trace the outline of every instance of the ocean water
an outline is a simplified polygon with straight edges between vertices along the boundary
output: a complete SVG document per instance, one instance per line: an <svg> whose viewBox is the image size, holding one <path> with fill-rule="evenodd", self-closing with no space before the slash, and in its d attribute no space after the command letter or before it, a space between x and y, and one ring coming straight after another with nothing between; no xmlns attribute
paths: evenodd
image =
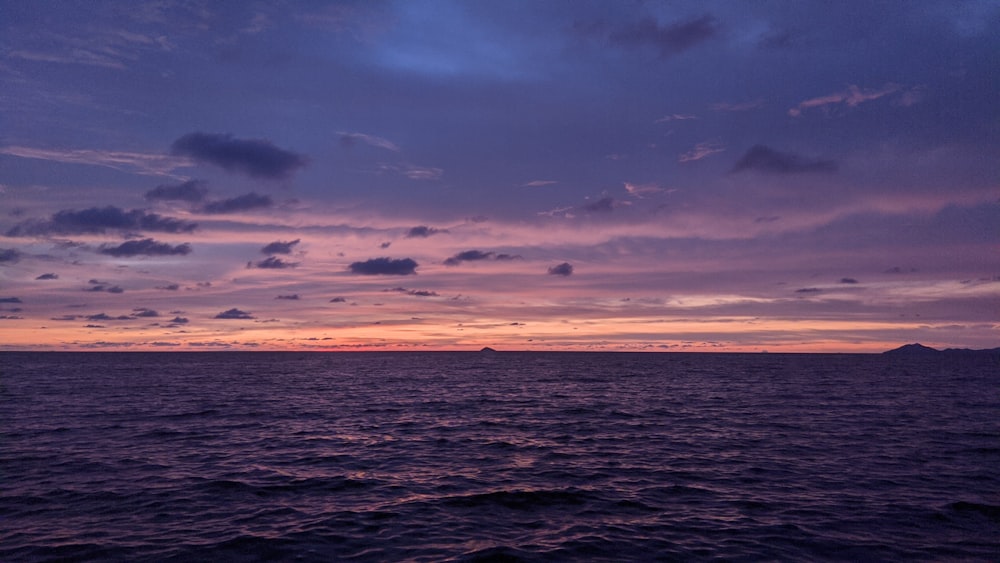
<svg viewBox="0 0 1000 563"><path fill-rule="evenodd" d="M0 560L245 561L377 561L1000 560L1000 369L995 358L895 358L877 355L506 353L0 353Z"/></svg>

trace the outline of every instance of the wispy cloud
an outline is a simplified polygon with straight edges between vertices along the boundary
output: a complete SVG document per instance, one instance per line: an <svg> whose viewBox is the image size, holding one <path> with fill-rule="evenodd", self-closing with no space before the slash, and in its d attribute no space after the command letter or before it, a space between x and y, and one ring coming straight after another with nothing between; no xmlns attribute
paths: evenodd
<svg viewBox="0 0 1000 563"><path fill-rule="evenodd" d="M674 121L695 120L700 119L699 117L694 115L688 114L670 114L654 120L654 123L661 123Z"/></svg>
<svg viewBox="0 0 1000 563"><path fill-rule="evenodd" d="M553 180L533 180L522 184L522 187L541 187L551 185L558 183L557 181Z"/></svg>
<svg viewBox="0 0 1000 563"><path fill-rule="evenodd" d="M644 195L656 193L664 191L664 189L652 183L646 184L633 184L628 182L624 182L624 187L629 195L640 199L644 197Z"/></svg>
<svg viewBox="0 0 1000 563"><path fill-rule="evenodd" d="M126 172L144 175L167 176L178 168L192 166L192 160L180 156L122 151L109 151L85 149L47 149L19 146L0 146L0 154L71 164L77 164L101 166Z"/></svg>
<svg viewBox="0 0 1000 563"><path fill-rule="evenodd" d="M890 83L879 89L873 90L869 89L863 90L855 85L851 85L845 90L809 99L801 102L796 106L788 110L789 115L795 117L801 116L803 111L814 108L824 108L831 105L845 105L849 107L855 107L863 103L878 99L901 90L900 85Z"/></svg>
<svg viewBox="0 0 1000 563"><path fill-rule="evenodd" d="M389 150L395 152L399 152L400 148L394 143L384 138L368 134L352 132L338 132L342 146L349 148L355 146L358 142L362 142L371 146Z"/></svg>
<svg viewBox="0 0 1000 563"><path fill-rule="evenodd" d="M686 162L697 161L725 150L725 146L716 141L705 141L697 144L690 150L682 154L678 157L678 162Z"/></svg>
<svg viewBox="0 0 1000 563"><path fill-rule="evenodd" d="M721 102L710 104L709 108L714 111L729 112L736 112L747 111L763 107L765 103L762 99L752 101L735 103L725 102Z"/></svg>

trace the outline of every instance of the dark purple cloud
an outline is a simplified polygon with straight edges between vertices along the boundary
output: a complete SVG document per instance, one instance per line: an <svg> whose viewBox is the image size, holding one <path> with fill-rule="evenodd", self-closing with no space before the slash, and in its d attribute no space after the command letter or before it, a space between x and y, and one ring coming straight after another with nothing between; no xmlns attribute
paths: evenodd
<svg viewBox="0 0 1000 563"><path fill-rule="evenodd" d="M122 321L133 320L133 317L125 315L114 316L110 316L102 312L97 314L89 315L83 317L90 321Z"/></svg>
<svg viewBox="0 0 1000 563"><path fill-rule="evenodd" d="M182 136L172 144L172 151L174 155L187 156L199 161L216 165L228 171L238 171L254 177L269 179L280 179L287 178L299 168L306 164L307 160L305 156L279 148L266 139L238 139L229 134L217 134L196 132Z"/></svg>
<svg viewBox="0 0 1000 563"><path fill-rule="evenodd" d="M275 297L275 299L280 300L299 300L300 298L299 294L289 294L285 295L279 295Z"/></svg>
<svg viewBox="0 0 1000 563"><path fill-rule="evenodd" d="M169 244L155 241L154 239L147 238L145 239L127 241L117 246L102 245L99 250L100 253L116 257L129 257L141 255L148 256L188 255L192 250L190 245L186 243L173 246Z"/></svg>
<svg viewBox="0 0 1000 563"><path fill-rule="evenodd" d="M859 282L857 279L848 277L844 277L839 280L839 283L844 284L858 284Z"/></svg>
<svg viewBox="0 0 1000 563"><path fill-rule="evenodd" d="M549 275L569 276L573 274L574 270L573 266L570 264L565 262L551 267L547 270Z"/></svg>
<svg viewBox="0 0 1000 563"><path fill-rule="evenodd" d="M443 263L449 266L455 266L467 261L489 261L487 260L504 261L517 260L523 258L519 255L503 254L497 254L491 251L467 250L456 254L446 259Z"/></svg>
<svg viewBox="0 0 1000 563"><path fill-rule="evenodd" d="M344 303L347 301L346 298L342 297L335 297L329 300L330 303Z"/></svg>
<svg viewBox="0 0 1000 563"><path fill-rule="evenodd" d="M709 39L717 34L718 29L714 18L708 14L691 20L665 25L661 25L654 19L650 17L643 18L637 22L619 27L608 36L612 44L628 47L636 47L651 46L659 50L661 56L668 57L685 51Z"/></svg>
<svg viewBox="0 0 1000 563"><path fill-rule="evenodd" d="M52 280L59 279L58 275L54 273L45 273L36 277L35 280Z"/></svg>
<svg viewBox="0 0 1000 563"><path fill-rule="evenodd" d="M440 295L436 292L428 290L411 290L406 288L400 287L388 289L382 291L389 292L393 292L402 293L413 296L424 297L432 297Z"/></svg>
<svg viewBox="0 0 1000 563"><path fill-rule="evenodd" d="M147 308L137 308L133 310L133 316L137 318L149 318L160 317L159 313L155 310Z"/></svg>
<svg viewBox="0 0 1000 563"><path fill-rule="evenodd" d="M595 213L604 213L611 212L615 206L615 199L610 197L606 197L583 206L583 209L588 212Z"/></svg>
<svg viewBox="0 0 1000 563"><path fill-rule="evenodd" d="M352 273L364 275L407 275L416 274L415 269L419 266L417 262L409 258L399 259L393 259L386 257L369 259L365 261L354 262L349 265L349 269Z"/></svg>
<svg viewBox="0 0 1000 563"><path fill-rule="evenodd" d="M190 180L179 184L166 184L160 185L146 192L144 196L147 200L156 201L156 200L169 201L184 201L196 203L202 201L208 192L205 182L200 180Z"/></svg>
<svg viewBox="0 0 1000 563"><path fill-rule="evenodd" d="M466 251L460 252L448 258L444 262L445 265L454 266L466 261L475 261L488 260L494 258L495 254L494 252L485 252L477 250L470 250Z"/></svg>
<svg viewBox="0 0 1000 563"><path fill-rule="evenodd" d="M248 262L247 266L248 268L253 267L264 269L283 269L294 268L298 266L298 262L291 262L285 261L275 256L270 256L267 258L257 262Z"/></svg>
<svg viewBox="0 0 1000 563"><path fill-rule="evenodd" d="M168 284L164 286L157 286L156 289L171 291L176 291L180 288L179 284L173 283L172 284Z"/></svg>
<svg viewBox="0 0 1000 563"><path fill-rule="evenodd" d="M407 238L425 238L440 233L446 233L449 231L421 225L410 228L405 236Z"/></svg>
<svg viewBox="0 0 1000 563"><path fill-rule="evenodd" d="M273 200L268 196L253 192L232 198L207 202L198 211L204 214L224 214L269 207L273 206Z"/></svg>
<svg viewBox="0 0 1000 563"><path fill-rule="evenodd" d="M819 293L823 291L819 288L811 287L802 288L795 290L795 293L802 294L808 294Z"/></svg>
<svg viewBox="0 0 1000 563"><path fill-rule="evenodd" d="M49 220L33 220L20 223L9 230L6 234L11 237L53 235L102 234L109 230L132 231L146 231L179 233L195 231L197 224L135 209L127 211L113 206L107 206L102 208L94 207L82 210L64 210L53 214Z"/></svg>
<svg viewBox="0 0 1000 563"><path fill-rule="evenodd" d="M5 263L14 263L20 260L22 253L14 249L0 249L0 264Z"/></svg>
<svg viewBox="0 0 1000 563"><path fill-rule="evenodd" d="M735 164L731 170L732 174L749 170L773 174L822 173L832 173L838 169L838 165L834 160L814 159L790 153L780 152L763 145L755 145L748 150Z"/></svg>
<svg viewBox="0 0 1000 563"><path fill-rule="evenodd" d="M270 255L277 254L291 254L294 246L300 243L300 239L296 239L291 241L276 241L266 245L261 249L261 253Z"/></svg>
<svg viewBox="0 0 1000 563"><path fill-rule="evenodd" d="M189 319L184 317L176 316L169 322L172 324L185 324L189 323Z"/></svg>
<svg viewBox="0 0 1000 563"><path fill-rule="evenodd" d="M23 303L21 299L17 297L8 297L4 298L0 298L0 303Z"/></svg>
<svg viewBox="0 0 1000 563"><path fill-rule="evenodd" d="M232 308L230 309L219 313L213 318L218 319L252 319L254 318L249 312L243 311L237 308Z"/></svg>

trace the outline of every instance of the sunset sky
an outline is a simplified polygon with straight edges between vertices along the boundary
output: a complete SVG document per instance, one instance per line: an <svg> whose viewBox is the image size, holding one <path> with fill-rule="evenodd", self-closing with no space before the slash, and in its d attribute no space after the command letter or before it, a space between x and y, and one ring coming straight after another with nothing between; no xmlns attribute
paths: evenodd
<svg viewBox="0 0 1000 563"><path fill-rule="evenodd" d="M910 342L942 347L1000 347L1000 1L807 2L447 1L344 2L0 1L0 349L256 350L477 350L819 351L876 352Z"/></svg>

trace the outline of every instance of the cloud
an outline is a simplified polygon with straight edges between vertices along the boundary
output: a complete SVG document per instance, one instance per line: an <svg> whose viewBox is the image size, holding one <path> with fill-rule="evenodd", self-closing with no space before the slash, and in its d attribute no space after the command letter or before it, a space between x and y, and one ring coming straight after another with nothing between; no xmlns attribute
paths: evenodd
<svg viewBox="0 0 1000 563"><path fill-rule="evenodd" d="M349 148L354 146L360 141L372 146L396 152L400 151L399 147L392 142L381 137L361 133L341 132L337 132L340 136L340 141L342 146Z"/></svg>
<svg viewBox="0 0 1000 563"><path fill-rule="evenodd" d="M754 101L736 103L722 102L710 104L709 108L714 111L736 112L747 111L760 108L764 106L764 100L759 99Z"/></svg>
<svg viewBox="0 0 1000 563"><path fill-rule="evenodd" d="M695 120L700 119L698 116L689 114L670 114L660 118L654 120L654 123L661 123L674 121Z"/></svg>
<svg viewBox="0 0 1000 563"><path fill-rule="evenodd" d="M308 162L305 156L279 148L266 139L238 139L229 134L220 134L193 132L179 138L171 145L172 154L190 157L196 160L216 165L228 171L241 172L253 177L268 179L285 179Z"/></svg>
<svg viewBox="0 0 1000 563"><path fill-rule="evenodd" d="M553 180L533 180L526 183L522 184L522 187L539 187L551 185L558 183L557 181Z"/></svg>
<svg viewBox="0 0 1000 563"><path fill-rule="evenodd" d="M146 308L137 308L133 310L133 317L140 318L149 318L160 317L159 313L155 310L150 309Z"/></svg>
<svg viewBox="0 0 1000 563"><path fill-rule="evenodd" d="M862 91L857 85L849 85L846 90L802 101L796 106L787 111L790 116L797 117L801 115L803 110L814 108L822 108L826 106L843 104L849 107L856 107L862 103L878 99L898 91L903 87L896 84L887 84L880 89Z"/></svg>
<svg viewBox="0 0 1000 563"><path fill-rule="evenodd" d="M122 321L133 320L133 317L126 315L121 315L114 317L108 315L102 312L97 314L89 315L85 316L84 318L90 321Z"/></svg>
<svg viewBox="0 0 1000 563"><path fill-rule="evenodd" d="M291 254L294 246L300 243L300 239L296 239L291 241L276 241L266 245L261 249L261 253L266 254Z"/></svg>
<svg viewBox="0 0 1000 563"><path fill-rule="evenodd" d="M854 278L844 277L839 280L839 283L844 284L858 284L859 282L858 280Z"/></svg>
<svg viewBox="0 0 1000 563"><path fill-rule="evenodd" d="M192 251L191 246L186 243L174 246L166 243L158 242L150 238L127 241L117 246L102 245L99 250L100 253L116 257L128 257L140 255L153 256L187 255Z"/></svg>
<svg viewBox="0 0 1000 563"><path fill-rule="evenodd" d="M30 147L14 146L0 147L0 153L18 157L73 164L96 165L122 171L144 175L162 176L170 174L173 170L191 164L187 159L169 155L113 151L61 149L42 149Z"/></svg>
<svg viewBox="0 0 1000 563"><path fill-rule="evenodd" d="M224 214L269 207L273 206L273 200L268 196L252 192L236 197L222 200L218 200L205 203L197 212L205 214Z"/></svg>
<svg viewBox="0 0 1000 563"><path fill-rule="evenodd" d="M595 213L602 213L611 212L615 206L615 199L610 197L606 197L583 206L582 207L585 211Z"/></svg>
<svg viewBox="0 0 1000 563"><path fill-rule="evenodd" d="M381 257L364 261L354 262L349 265L349 269L352 273L364 275L407 275L416 274L415 270L419 265L417 262L409 258L399 259L393 259L386 257Z"/></svg>
<svg viewBox="0 0 1000 563"><path fill-rule="evenodd" d="M107 206L102 208L95 207L82 210L64 210L53 214L49 220L32 220L20 223L11 228L6 234L12 237L46 235L102 234L109 230L132 231L149 231L175 233L190 232L196 229L197 224L135 209L127 211L113 206Z"/></svg>
<svg viewBox="0 0 1000 563"><path fill-rule="evenodd" d="M6 297L4 298L0 298L0 303L23 303L23 302L20 298L16 297Z"/></svg>
<svg viewBox="0 0 1000 563"><path fill-rule="evenodd" d="M300 298L299 294L290 294L286 295L279 295L275 297L275 299L280 300L299 300Z"/></svg>
<svg viewBox="0 0 1000 563"><path fill-rule="evenodd" d="M683 52L709 39L717 33L717 27L714 18L709 15L705 15L695 19L663 26L651 17L644 18L633 24L621 27L610 34L609 39L614 44L628 47L651 46L659 49L661 56L666 57Z"/></svg>
<svg viewBox="0 0 1000 563"><path fill-rule="evenodd" d="M84 291L93 292L106 292L116 294L124 293L124 289L117 285L113 286L101 285L94 285Z"/></svg>
<svg viewBox="0 0 1000 563"><path fill-rule="evenodd" d="M663 189L654 184L633 184L625 181L624 187L628 194L632 196L640 199L644 197L644 194L650 194L664 191Z"/></svg>
<svg viewBox="0 0 1000 563"><path fill-rule="evenodd" d="M163 286L157 286L156 289L171 291L176 291L180 288L179 284L174 283Z"/></svg>
<svg viewBox="0 0 1000 563"><path fill-rule="evenodd" d="M477 261L494 259L495 255L495 252L485 252L477 250L470 250L466 251L460 252L448 258L444 262L445 265L454 266L466 261Z"/></svg>
<svg viewBox="0 0 1000 563"><path fill-rule="evenodd" d="M328 301L331 303L344 303L347 301L346 298L342 297L335 297L331 299Z"/></svg>
<svg viewBox="0 0 1000 563"><path fill-rule="evenodd" d="M838 170L838 165L835 161L819 159L813 159L789 153L783 153L762 145L755 145L748 150L736 163L730 171L734 173L750 170L774 174L815 173L830 173Z"/></svg>
<svg viewBox="0 0 1000 563"><path fill-rule="evenodd" d="M197 180L190 180L180 184L172 185L162 184L146 192L145 199L153 201L174 201L201 202L207 194L208 190L203 181Z"/></svg>
<svg viewBox="0 0 1000 563"><path fill-rule="evenodd" d="M573 274L574 270L573 266L566 262L548 268L548 274L550 275L569 276Z"/></svg>
<svg viewBox="0 0 1000 563"><path fill-rule="evenodd" d="M170 320L170 324L187 324L189 323L189 319L184 317L176 316L174 318Z"/></svg>
<svg viewBox="0 0 1000 563"><path fill-rule="evenodd" d="M400 287L393 288L384 290L382 291L387 292L391 292L404 293L408 295L422 297L433 297L440 295L436 292L428 290L411 290L406 288Z"/></svg>
<svg viewBox="0 0 1000 563"><path fill-rule="evenodd" d="M819 293L823 291L819 288L813 287L809 287L805 288L802 288L795 290L795 293L802 294L808 294Z"/></svg>
<svg viewBox="0 0 1000 563"><path fill-rule="evenodd" d="M254 267L264 269L283 269L294 268L298 266L298 262L291 262L285 261L275 256L269 256L269 257L256 263L248 262L247 267Z"/></svg>
<svg viewBox="0 0 1000 563"><path fill-rule="evenodd" d="M447 233L448 231L444 229L439 229L422 225L420 226L412 227L407 232L405 236L407 238L424 238L441 233Z"/></svg>
<svg viewBox="0 0 1000 563"><path fill-rule="evenodd" d="M58 275L54 273L45 273L36 277L35 280L52 280L59 279Z"/></svg>
<svg viewBox="0 0 1000 563"><path fill-rule="evenodd" d="M255 318L248 312L243 311L237 308L232 308L230 309L219 313L213 318L218 319L253 319Z"/></svg>
<svg viewBox="0 0 1000 563"><path fill-rule="evenodd" d="M685 153L681 154L678 158L678 162L688 162L700 160L708 156L725 151L725 146L720 143L712 141L707 141L696 144L692 149Z"/></svg>
<svg viewBox="0 0 1000 563"><path fill-rule="evenodd" d="M491 251L485 252L477 250L468 250L456 254L450 257L443 262L445 265L454 266L466 261L482 261L486 260L499 261L506 261L523 259L520 255L514 255L502 253L498 254Z"/></svg>
<svg viewBox="0 0 1000 563"><path fill-rule="evenodd" d="M7 263L15 263L19 261L22 256L22 253L15 249L0 249L0 264ZM11 236L9 232L7 236Z"/></svg>

